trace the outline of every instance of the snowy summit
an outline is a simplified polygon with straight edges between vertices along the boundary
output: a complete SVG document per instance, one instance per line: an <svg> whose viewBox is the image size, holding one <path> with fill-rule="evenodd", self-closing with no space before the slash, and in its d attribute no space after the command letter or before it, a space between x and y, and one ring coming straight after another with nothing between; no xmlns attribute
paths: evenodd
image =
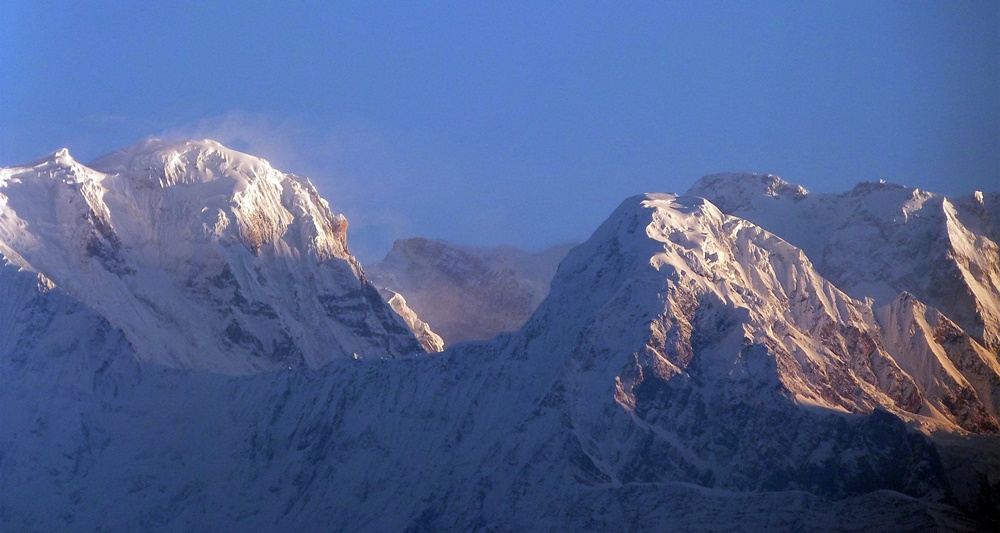
<svg viewBox="0 0 1000 533"><path fill-rule="evenodd" d="M345 217L334 214L307 179L274 170L265 160L231 150L213 141L167 142L153 139L97 159L87 167L74 161L65 150L26 166L0 170L0 202L5 216L0 220L0 252L13 264L36 273L98 311L125 334L143 361L181 368L199 368L232 374L301 366L317 367L337 357L391 357L424 352L406 326L366 281L361 266L347 248Z"/></svg>

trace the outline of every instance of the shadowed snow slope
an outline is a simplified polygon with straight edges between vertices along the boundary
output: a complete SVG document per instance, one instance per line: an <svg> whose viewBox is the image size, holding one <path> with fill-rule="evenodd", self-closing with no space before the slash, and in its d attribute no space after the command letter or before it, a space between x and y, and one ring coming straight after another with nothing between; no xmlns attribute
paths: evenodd
<svg viewBox="0 0 1000 533"><path fill-rule="evenodd" d="M177 368L200 368L234 375L291 367L318 367L333 359L348 357L389 357L423 352L406 326L366 281L361 267L347 249L345 217L333 214L308 180L276 171L264 160L228 149L212 141L170 143L153 139L94 161L89 168L74 161L65 149L23 167L0 169L0 255L19 267L37 273L99 313L123 333L141 360Z"/></svg>
<svg viewBox="0 0 1000 533"><path fill-rule="evenodd" d="M703 198L645 195L628 199L560 264L549 295L520 331L419 358L332 360L327 366L231 377L194 370L178 371L135 359L123 332L35 274L10 267L0 270L0 401L11 408L0 410L0 517L6 529L219 530L820 530L972 530L995 526L1000 498L1000 442L995 433L995 369L958 326L922 306L901 301L878 311L881 322L919 329L908 360L899 357L909 338L884 333L870 305L849 297L818 275L802 251L750 222L724 214ZM948 390L971 408L949 408Z"/></svg>

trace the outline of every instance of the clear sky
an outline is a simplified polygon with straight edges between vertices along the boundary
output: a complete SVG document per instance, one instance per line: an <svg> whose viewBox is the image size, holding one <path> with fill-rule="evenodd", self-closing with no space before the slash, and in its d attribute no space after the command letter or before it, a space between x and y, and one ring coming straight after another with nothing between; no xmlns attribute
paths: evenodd
<svg viewBox="0 0 1000 533"><path fill-rule="evenodd" d="M479 245L507 243L531 249L586 237L627 196L649 191L682 192L700 175L729 170L771 172L814 191L841 192L864 180L884 179L948 194L967 194L976 189L1000 190L1000 1L582 2L59 2L4 0L0 4L0 167L22 163L64 146L83 162L151 136L211 138L270 160L277 168L309 176L335 209L349 216L351 249L365 261L377 260L397 237L426 236Z"/></svg>

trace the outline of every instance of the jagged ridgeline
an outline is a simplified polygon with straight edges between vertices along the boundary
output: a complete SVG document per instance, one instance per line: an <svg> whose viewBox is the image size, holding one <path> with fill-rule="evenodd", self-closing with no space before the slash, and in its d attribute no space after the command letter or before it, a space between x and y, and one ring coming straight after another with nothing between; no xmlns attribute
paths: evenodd
<svg viewBox="0 0 1000 533"><path fill-rule="evenodd" d="M83 166L63 152L0 174L0 402L0 529L7 530L612 530L991 530L1000 519L1000 377L996 303L1000 294L997 248L999 195L990 192L954 199L887 184L864 184L843 195L816 195L768 175L720 175L702 179L687 195L649 194L627 198L587 241L567 252L553 275L542 258L510 250L493 252L422 240L403 242L378 267L384 300L346 248L346 225L306 181L210 141L176 143L149 141ZM415 302L454 299L406 293L406 286L471 293L467 309L486 309L477 322L452 313L422 313ZM480 339L441 349L438 324L453 338ZM486 302L516 302L510 313Z"/></svg>
<svg viewBox="0 0 1000 533"><path fill-rule="evenodd" d="M153 139L100 158L87 167L78 163L64 150L29 165L3 170L4 217L0 223L0 248L7 261L43 276L102 315L129 340L142 362L236 374L305 366L316 368L335 358L396 357L424 352L407 327L366 281L361 266L347 249L345 217L333 213L308 180L273 169L265 160L228 149L212 141L170 143Z"/></svg>

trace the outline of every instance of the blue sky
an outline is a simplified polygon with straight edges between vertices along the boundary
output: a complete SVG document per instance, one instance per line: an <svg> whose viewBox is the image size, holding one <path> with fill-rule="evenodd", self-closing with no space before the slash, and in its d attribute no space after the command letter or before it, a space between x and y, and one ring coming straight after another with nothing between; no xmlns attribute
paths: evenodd
<svg viewBox="0 0 1000 533"><path fill-rule="evenodd" d="M278 168L310 177L333 207L349 216L351 248L366 262L382 256L395 238L420 235L479 245L507 243L531 249L586 237L626 196L649 191L682 192L702 174L732 170L771 172L816 191L840 192L859 181L884 179L948 194L1000 189L1000 2L396 2L56 2L5 0L0 11L0 166L22 163L66 145L81 162L152 136L209 137L268 159Z"/></svg>

